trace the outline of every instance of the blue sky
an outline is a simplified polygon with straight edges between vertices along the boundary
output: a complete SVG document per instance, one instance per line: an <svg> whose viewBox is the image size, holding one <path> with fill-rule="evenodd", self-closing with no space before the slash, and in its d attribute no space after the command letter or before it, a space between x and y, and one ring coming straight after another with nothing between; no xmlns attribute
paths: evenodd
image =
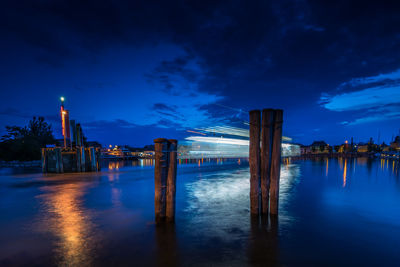
<svg viewBox="0 0 400 267"><path fill-rule="evenodd" d="M104 144L125 144L140 146L151 143L156 137L183 138L188 134L184 131L199 127L226 125L245 127L249 109L284 108L284 134L293 137L295 142L308 144L315 140L325 140L329 143L341 143L352 137L361 143L372 137L388 143L400 129L400 55L399 4L368 1L337 1L330 3L311 1L248 1L154 2L94 1L42 2L38 3L6 1L0 15L1 50L0 81L0 128L3 134L5 125L24 125L33 116L43 115L52 123L56 136L60 136L59 109L59 97L64 96L72 118L80 121L89 140L97 140Z"/></svg>

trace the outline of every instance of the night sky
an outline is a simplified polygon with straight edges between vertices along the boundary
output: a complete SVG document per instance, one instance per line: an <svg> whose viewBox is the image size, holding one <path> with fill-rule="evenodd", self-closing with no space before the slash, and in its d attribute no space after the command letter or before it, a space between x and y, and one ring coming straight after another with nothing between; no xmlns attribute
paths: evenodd
<svg viewBox="0 0 400 267"><path fill-rule="evenodd" d="M364 142L371 138L388 143L400 130L400 1L391 1L161 1L50 1L2 1L0 12L0 102L0 133L4 134L4 125L24 125L33 116L42 115L52 123L56 136L60 139L59 98L64 95L71 118L81 122L89 140L96 140L104 144L126 144L139 147L151 143L155 137L183 138L189 134L185 131L206 126L228 125L245 128L249 110L272 107L284 109L284 135L292 137L294 142L309 144L314 140L324 140L331 144L339 144L353 137L356 142Z"/></svg>

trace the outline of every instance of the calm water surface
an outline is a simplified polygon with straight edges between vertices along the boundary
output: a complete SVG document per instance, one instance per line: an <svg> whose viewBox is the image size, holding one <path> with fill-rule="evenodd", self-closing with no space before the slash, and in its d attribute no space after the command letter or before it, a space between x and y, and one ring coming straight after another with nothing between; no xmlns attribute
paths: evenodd
<svg viewBox="0 0 400 267"><path fill-rule="evenodd" d="M100 173L45 175L9 169L0 169L0 265L51 265L78 266L97 265L176 266L254 266L277 265L291 266L330 265L369 265L400 266L400 180L398 172L399 163L391 160L359 159L323 159L316 161L295 161L282 165L280 196L280 216L264 223L252 220L249 213L249 163L243 160L200 162L179 165L178 172L176 226L158 227L154 226L154 186L152 160L136 162L107 162Z"/></svg>

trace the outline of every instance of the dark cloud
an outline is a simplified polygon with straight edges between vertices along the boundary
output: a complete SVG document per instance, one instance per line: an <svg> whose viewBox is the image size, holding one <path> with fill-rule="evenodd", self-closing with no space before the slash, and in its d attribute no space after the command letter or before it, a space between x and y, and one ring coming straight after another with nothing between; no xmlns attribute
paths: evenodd
<svg viewBox="0 0 400 267"><path fill-rule="evenodd" d="M168 120L160 120L158 123L150 125L139 125L120 119L110 121L104 120L85 122L81 124L85 133L89 140L98 140L104 144L102 145L113 144L123 145L127 144L137 146L142 146L145 144L152 144L154 139L162 137L165 138L183 138L183 132L178 130L174 126L178 126ZM117 134L119 138L115 138Z"/></svg>
<svg viewBox="0 0 400 267"><path fill-rule="evenodd" d="M164 42L174 42L186 50L189 58L179 57L171 61L163 61L150 77L163 83L169 91L174 85L169 79L171 74L179 75L190 81L198 81L197 72L184 67L190 58L195 57L208 76L200 83L203 90L228 92L237 91L236 82L253 80L255 84L250 84L248 89L259 90L260 86L257 82L268 80L272 77L284 79L290 77L301 80L314 79L318 73L318 79L337 80L346 80L352 76L370 75L378 71L387 71L398 65L398 53L400 34L397 26L400 22L398 2L388 1L373 2L369 1L337 1L331 2L309 1L163 1L46 1L40 2L22 1L8 1L1 10L2 31L20 38L32 45L40 47L53 55L56 54L63 58L67 58L81 49L85 49L85 53L118 43L125 43L137 45ZM393 57L386 57L390 52ZM41 61L46 58L43 54Z"/></svg>
<svg viewBox="0 0 400 267"><path fill-rule="evenodd" d="M168 117L172 118L176 120L182 120L182 118L177 115L173 113L169 113L160 111L157 111L157 113Z"/></svg>
<svg viewBox="0 0 400 267"><path fill-rule="evenodd" d="M0 115L14 117L26 119L31 119L35 116L37 117L42 116L47 120L51 122L59 122L60 120L60 116L52 114L53 115L32 115L32 113L20 110L13 108L5 108L7 109L0 110Z"/></svg>
<svg viewBox="0 0 400 267"><path fill-rule="evenodd" d="M322 93L335 94L339 88L343 94L362 89L363 84L356 88L345 84L357 77L369 77L383 73L389 73L400 68L400 15L400 1L323 1L307 0L288 1L129 1L77 1L6 1L0 11L0 29L3 39L12 44L20 42L27 46L35 48L33 53L36 60L56 68L62 67L64 62L73 58L90 58L96 61L96 56L108 51L117 51L122 44L131 48L152 47L161 44L173 44L181 49L182 53L159 62L158 66L145 75L151 87L163 86L165 92L172 96L190 95L194 98L202 93L219 96L218 106L206 104L195 108L200 108L218 121L231 123L245 119L247 110L256 108L273 107L285 109L293 136L300 127L315 128L312 124L336 124L342 120L323 109L318 102ZM151 108L165 119L158 122L161 126L175 127L174 122L167 119L176 120L172 105L157 103ZM299 115L313 114L314 121L301 122L295 117ZM108 126L114 123L117 128L136 128L134 125L107 121ZM383 86L394 81L381 80L375 86ZM76 90L86 91L86 86L77 83ZM319 126L322 134L325 128Z"/></svg>
<svg viewBox="0 0 400 267"><path fill-rule="evenodd" d="M182 126L180 124L176 123L173 121L169 119L163 118L164 119L160 119L156 124L156 126L160 127L171 128L178 129L182 129Z"/></svg>
<svg viewBox="0 0 400 267"><path fill-rule="evenodd" d="M11 116L19 117L24 118L31 118L31 116L30 114L26 114L19 110L12 108L5 108L7 109L0 110L0 115Z"/></svg>
<svg viewBox="0 0 400 267"><path fill-rule="evenodd" d="M176 106L174 105L167 105L163 103L155 103L152 108L154 110L171 111L172 111L172 112L176 110Z"/></svg>
<svg viewBox="0 0 400 267"><path fill-rule="evenodd" d="M171 94L175 95L179 95L182 93L180 89L184 88L188 91L191 91L191 85L196 84L200 81L201 73L199 69L194 69L197 68L195 58L190 56L185 56L183 57L178 57L172 60L167 61L165 60L161 61L160 65L154 69L151 73L146 74L147 81L151 83L158 82L164 87L164 91Z"/></svg>

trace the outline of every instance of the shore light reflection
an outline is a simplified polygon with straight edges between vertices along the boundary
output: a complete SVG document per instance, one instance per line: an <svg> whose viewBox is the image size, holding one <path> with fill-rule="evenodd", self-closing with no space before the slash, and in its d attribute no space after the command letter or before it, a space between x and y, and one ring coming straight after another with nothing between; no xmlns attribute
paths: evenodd
<svg viewBox="0 0 400 267"><path fill-rule="evenodd" d="M326 159L326 178L328 175L329 164L329 160L327 157Z"/></svg>
<svg viewBox="0 0 400 267"><path fill-rule="evenodd" d="M57 265L66 266L91 266L93 249L95 246L93 237L98 235L93 235L93 231L95 226L92 222L90 212L83 208L82 198L85 194L83 184L65 184L60 186L44 187L45 193L39 197L43 200L44 209L40 216L45 217L44 224L39 227L44 231L49 231L58 239L55 245Z"/></svg>
<svg viewBox="0 0 400 267"><path fill-rule="evenodd" d="M347 159L345 159L344 163L343 178L343 187L347 186L346 185L347 173Z"/></svg>

